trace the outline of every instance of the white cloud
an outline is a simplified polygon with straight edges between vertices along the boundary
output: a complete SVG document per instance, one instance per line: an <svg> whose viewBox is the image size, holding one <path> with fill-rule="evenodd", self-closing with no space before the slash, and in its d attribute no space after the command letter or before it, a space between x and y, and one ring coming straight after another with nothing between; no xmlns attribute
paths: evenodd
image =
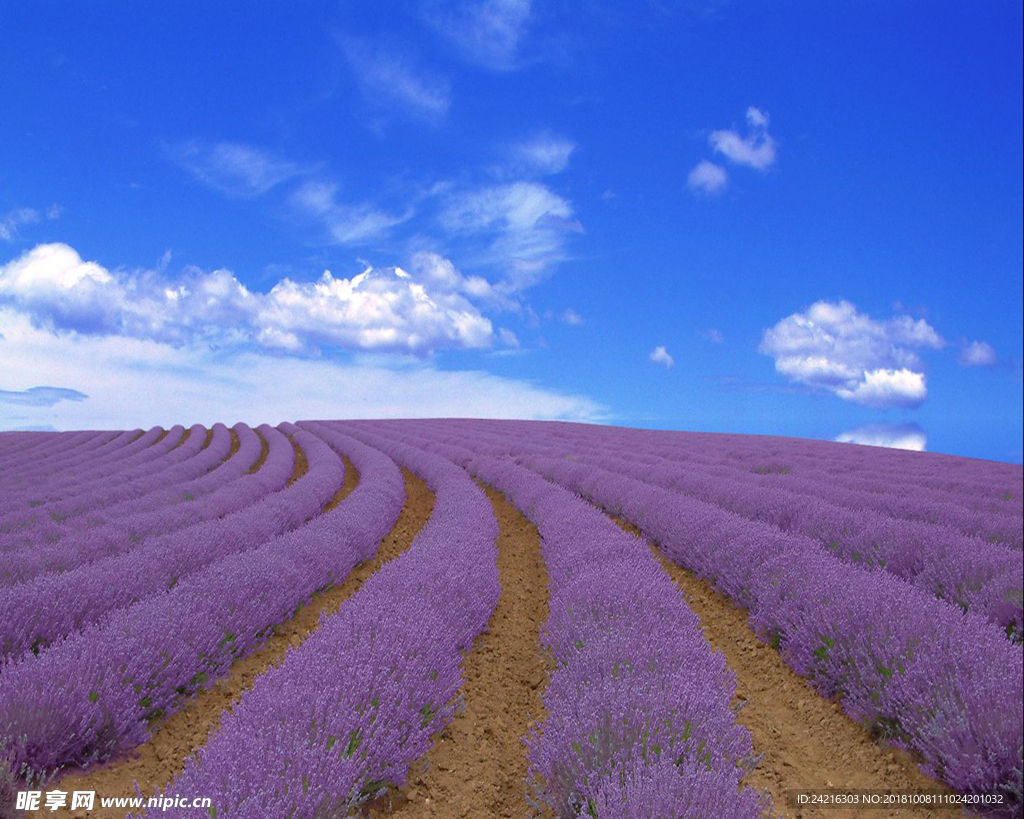
<svg viewBox="0 0 1024 819"><path fill-rule="evenodd" d="M517 67L520 42L526 31L531 9L531 0L477 0L473 2L462 2L453 9L450 4L440 9L436 3L428 9L427 20L442 34L453 42L466 59L484 67L496 70L510 70Z"/></svg>
<svg viewBox="0 0 1024 819"><path fill-rule="evenodd" d="M275 187L303 173L303 167L292 162L278 158L259 148L239 143L227 142L206 143L198 141L192 141L169 149L171 157L203 183L229 196L245 198L263 195Z"/></svg>
<svg viewBox="0 0 1024 819"><path fill-rule="evenodd" d="M861 427L842 433L835 438L837 442L919 451L925 451L927 439L925 431L916 424L889 425L885 424L876 424Z"/></svg>
<svg viewBox="0 0 1024 819"><path fill-rule="evenodd" d="M450 83L445 79L414 68L408 56L379 48L354 40L349 40L344 45L346 56L357 77L362 91L368 102L377 106L397 108L414 117L436 121L445 118L451 103Z"/></svg>
<svg viewBox="0 0 1024 819"><path fill-rule="evenodd" d="M835 302L819 301L802 313L794 313L764 332L759 351L773 357L777 371L792 381L828 390L846 400L870 406L883 407L899 406L917 407L928 397L922 362L916 350L923 348L941 348L946 343L927 322L902 315L881 322L858 312L854 305L846 301Z"/></svg>
<svg viewBox="0 0 1024 819"><path fill-rule="evenodd" d="M741 136L735 129L711 131L709 142L714 151L723 155L735 164L747 166L759 170L766 170L775 162L777 153L777 144L768 132L769 118L767 114L754 107L749 107L746 115L748 130L747 136Z"/></svg>
<svg viewBox="0 0 1024 819"><path fill-rule="evenodd" d="M698 335L703 339L715 344L720 344L724 342L724 336L718 329L712 328L708 328L699 332Z"/></svg>
<svg viewBox="0 0 1024 819"><path fill-rule="evenodd" d="M560 318L563 323L573 326L581 326L584 322L583 317L572 308L568 308L562 312Z"/></svg>
<svg viewBox="0 0 1024 819"><path fill-rule="evenodd" d="M719 193L728 185L728 172L722 167L707 160L701 160L690 172L687 178L687 184L692 192L711 195Z"/></svg>
<svg viewBox="0 0 1024 819"><path fill-rule="evenodd" d="M547 134L542 134L531 140L516 147L515 152L516 158L529 169L544 174L558 174L567 167L571 155L575 149L575 143L567 139Z"/></svg>
<svg viewBox="0 0 1024 819"><path fill-rule="evenodd" d="M313 181L302 184L294 191L290 198L292 206L301 212L311 216L323 224L329 241L336 244L355 244L386 235L390 229L410 219L414 213L411 207L401 214L389 214L379 210L369 203L354 205L341 202L337 199L338 185L331 183Z"/></svg>
<svg viewBox="0 0 1024 819"><path fill-rule="evenodd" d="M484 235L490 242L482 261L503 267L508 273L507 288L513 290L529 286L536 282L551 265L565 258L565 249L568 233L582 232L582 226L576 218L569 202L539 182L518 182L453 194L439 216L440 224L451 233Z"/></svg>
<svg viewBox="0 0 1024 819"><path fill-rule="evenodd" d="M663 365L667 368L672 368L674 365L674 358L670 355L665 346L656 346L649 356L649 360L655 363Z"/></svg>
<svg viewBox="0 0 1024 819"><path fill-rule="evenodd" d="M973 341L964 345L958 358L959 363L965 367L986 367L993 366L997 361L997 355L995 349L989 343L982 341Z"/></svg>
<svg viewBox="0 0 1024 819"><path fill-rule="evenodd" d="M599 421L607 418L606 408L583 396L548 390L527 382L476 371L443 371L425 363L394 369L377 364L346 364L324 358L293 358L256 350L218 349L199 341L181 347L147 339L56 334L33 326L26 316L0 306L0 357L5 361L4 383L16 389L41 382L61 385L61 390L87 393L87 399L32 406L0 402L0 429L48 426L60 429L132 428L138 426L245 421L251 424L308 418L461 416Z"/></svg>
<svg viewBox="0 0 1024 819"><path fill-rule="evenodd" d="M327 270L316 281L298 282L284 277L267 294L249 290L228 270L203 271L192 269L176 279L157 271L111 271L96 263L84 261L73 248L63 244L41 245L0 267L0 304L8 303L40 326L56 332L149 339L177 345L206 341L223 345L254 345L293 352L314 353L324 345L359 350L394 351L423 355L441 348L476 348L490 346L494 340L493 327L469 296L482 290L481 280L462 276L445 260L435 256L432 269L448 264L448 279L425 270L425 257L415 256L416 276L398 268L369 268L352 278L336 277Z"/></svg>
<svg viewBox="0 0 1024 819"><path fill-rule="evenodd" d="M15 240L18 236L19 232L19 228L25 225L37 223L40 219L39 213L35 210L31 208L18 208L8 212L3 218L0 218L0 240L10 242Z"/></svg>

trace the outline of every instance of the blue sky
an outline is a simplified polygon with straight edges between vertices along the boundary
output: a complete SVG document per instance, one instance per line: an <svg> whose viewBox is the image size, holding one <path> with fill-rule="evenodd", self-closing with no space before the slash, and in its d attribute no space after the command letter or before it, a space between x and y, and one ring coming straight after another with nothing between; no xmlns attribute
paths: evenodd
<svg viewBox="0 0 1024 819"><path fill-rule="evenodd" d="M1020 462L1022 455L1022 18L1018 3L768 3L464 2L202 4L175 3L9 3L0 45L0 428L66 428L316 417L470 415L563 418L650 427L776 434L888 444Z"/></svg>

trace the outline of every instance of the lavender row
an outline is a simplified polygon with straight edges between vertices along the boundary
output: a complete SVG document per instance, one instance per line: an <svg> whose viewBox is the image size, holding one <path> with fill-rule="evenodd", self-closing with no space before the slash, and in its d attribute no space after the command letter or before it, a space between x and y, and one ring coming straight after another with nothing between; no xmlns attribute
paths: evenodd
<svg viewBox="0 0 1024 819"><path fill-rule="evenodd" d="M150 719L180 708L192 694L225 673L235 659L255 649L277 624L289 617L318 590L342 580L358 562L367 558L398 517L404 499L401 474L389 459L343 436L333 436L329 443L351 459L362 478L353 492L338 506L301 527L255 548L226 558L185 579L168 592L155 595L61 641L36 656L29 654L0 667L0 759L6 758L15 775L27 782L45 782L65 766L88 766L146 741Z"/></svg>
<svg viewBox="0 0 1024 819"><path fill-rule="evenodd" d="M7 497L20 496L43 484L54 474L59 474L63 465L81 461L87 466L93 458L93 453L119 447L123 443L126 448L140 436L133 437L127 433L105 432L88 432L65 440L63 446L46 448L38 452L34 449L8 461L0 471L0 488ZM163 430L155 430L151 442Z"/></svg>
<svg viewBox="0 0 1024 819"><path fill-rule="evenodd" d="M104 481L99 488L74 495L66 501L47 504L44 509L33 509L14 531L0 537L0 552L27 545L54 545L71 532L97 528L131 513L131 504L149 494L177 501L182 499L181 484L205 475L223 463L231 447L231 432L222 424L215 424L209 439L205 434L190 435L187 441L172 451L163 470L137 479L125 485Z"/></svg>
<svg viewBox="0 0 1024 819"><path fill-rule="evenodd" d="M31 581L0 589L0 657L10 658L39 649L111 612L171 588L207 566L236 553L248 551L282 533L292 530L314 515L336 494L344 479L344 466L337 453L317 436L294 428L292 434L307 456L309 470L284 490L254 499L256 503L227 516L155 538L124 553L83 565L70 571L39 576Z"/></svg>
<svg viewBox="0 0 1024 819"><path fill-rule="evenodd" d="M73 457L41 465L37 474L24 473L20 475L22 486L16 496L28 495L33 500L41 493L44 499L58 495L61 488L73 485L104 468L108 474L118 471L126 463L131 463L140 458L150 458L154 450L165 451L176 445L184 434L184 427L176 426L167 431L156 426L133 440L121 433L103 433L102 436L115 436L98 448L90 446L88 451L81 451ZM75 462L69 465L68 460Z"/></svg>
<svg viewBox="0 0 1024 819"><path fill-rule="evenodd" d="M935 483L920 475L919 463L929 464L930 473L952 474L961 460L934 454L910 453L827 442L738 435L649 431L542 422L497 422L479 421L473 424L499 434L531 435L539 431L572 442L648 453L712 468L743 478L762 475L764 480L778 481L780 475L785 475L785 482L823 482L872 495L890 493L894 488L905 489L929 500L973 510L980 509L998 515L1019 516L1021 512L1020 467L981 461L973 473L976 479L958 482L956 491L930 486ZM849 477L854 462L865 462L875 465L859 477ZM886 460L894 456L902 459L891 463ZM799 453L806 450L813 454L800 457Z"/></svg>
<svg viewBox="0 0 1024 819"><path fill-rule="evenodd" d="M64 439L64 446L48 448L45 454L30 452L19 453L6 467L3 483L6 486L12 482L24 483L35 480L39 481L40 477L81 461L85 457L94 457L95 453L109 452L129 443L132 439L128 433L119 431L81 432L72 438Z"/></svg>
<svg viewBox="0 0 1024 819"><path fill-rule="evenodd" d="M50 433L29 432L20 434L25 436L17 447L9 447L7 452L0 460L0 468L5 470L4 478L5 482L12 475L6 470L25 466L41 464L52 458L62 457L76 448L98 439L104 433L97 430L82 430L72 432ZM143 430L135 430L136 437L142 434ZM12 436L19 433L2 433Z"/></svg>
<svg viewBox="0 0 1024 819"><path fill-rule="evenodd" d="M146 542L146 538L153 535L166 535L171 543L177 531L200 522L230 515L283 488L294 471L294 448L282 433L265 425L260 427L262 438L247 428L242 430L243 447L223 465L197 481L209 491L197 493L193 500L144 513L116 518L106 525L70 533L59 542L20 549L6 554L0 570L0 587L22 583L44 573L66 572L95 561L121 554ZM264 440L269 442L268 457L262 468L254 474L244 474L257 459Z"/></svg>
<svg viewBox="0 0 1024 819"><path fill-rule="evenodd" d="M745 476L761 475L763 480L779 481L779 475L785 475L784 482L803 492L822 485L841 490L852 500L862 504L880 504L892 514L939 522L954 522L965 531L996 537L1006 537L1008 525L1011 532L1020 525L1020 474L1007 465L990 464L989 469L1000 467L1005 474L993 485L964 485L954 493L925 485L926 479L912 476L912 465L920 460L941 467L942 456L898 453L900 465L884 466L890 453L885 450L870 453L871 471L858 476L851 475L851 461L864 459L865 455L853 446L816 442L822 449L821 453L801 461L795 454L798 442L790 441L775 456L768 451L735 460L724 457L722 444L716 439L753 436L715 436L713 441L706 440L699 446L657 443L648 436L628 434L601 436L601 446L617 445L626 450L638 451L730 471Z"/></svg>
<svg viewBox="0 0 1024 819"><path fill-rule="evenodd" d="M784 474L759 475L748 468L740 469L723 464L718 447L712 442L699 451L656 444L636 431L626 433L616 430L597 432L585 426L526 422L472 422L472 426L490 430L498 437L513 437L524 440L543 438L551 442L560 441L571 446L596 446L607 452L647 456L671 463L685 462L690 468L731 480L770 486L793 493L799 500L809 495L854 511L881 514L898 519L931 524L958 530L964 534L998 542L1019 550L1022 544L1021 518L1011 510L992 512L931 500L926 490L910 487L900 492L893 492L892 475L879 480L875 491L844 488L838 480Z"/></svg>
<svg viewBox="0 0 1024 819"><path fill-rule="evenodd" d="M646 546L569 492L512 463L477 457L461 447L424 444L464 464L470 472L496 488L538 527L549 577L550 613L543 630L543 643L557 663L543 697L547 720L527 737L530 787L533 799L557 817L650 817L680 815L701 819L763 816L770 808L770 800L739 786L754 751L749 733L736 723L732 702L737 683L723 656L707 645L698 620Z"/></svg>
<svg viewBox="0 0 1024 819"><path fill-rule="evenodd" d="M655 447L685 449L695 455L705 452L713 452L718 463L730 463L743 470L763 469L770 472L773 467L789 467L800 472L806 471L831 479L873 481L883 478L895 483L926 487L945 494L951 501L958 502L965 496L973 496L972 502L996 498L1008 489L1014 492L1019 503L1020 466L935 454L924 455L898 450L788 438L762 436L661 432L606 428L607 433L624 441L647 443Z"/></svg>
<svg viewBox="0 0 1024 819"><path fill-rule="evenodd" d="M1024 585L1024 566L1017 551L937 526L867 514L859 514L814 498L802 497L770 487L758 487L718 477L703 470L642 455L606 454L604 449L557 443L540 433L529 440L512 445L510 436L489 438L491 451L514 451L528 466L537 466L555 455L621 473L653 485L684 493L749 519L766 522L784 531L806 535L835 553L842 561L882 569L965 610L975 610L1019 640L1022 628L1022 606L1019 592Z"/></svg>
<svg viewBox="0 0 1024 819"><path fill-rule="evenodd" d="M119 486L123 489L129 487L133 481L160 471L191 457L203 448L205 430L198 425L188 430L177 427L158 440L136 449L137 444L149 437L149 432L128 446L122 448L120 455L99 459L89 464L89 468L79 473L61 474L59 480L49 481L33 488L23 495L9 498L9 505L14 513L4 518L13 522L20 516L25 521L21 525L54 516L62 518L74 513L76 499L101 489L113 494ZM15 504L20 500L22 507L19 511ZM192 430L199 432L196 436L188 435Z"/></svg>
<svg viewBox="0 0 1024 819"><path fill-rule="evenodd" d="M318 631L262 677L222 721L211 741L189 763L167 791L210 794L217 818L244 819L271 816L344 816L388 785L404 782L411 762L426 752L432 735L452 719L461 682L460 653L484 627L498 599L495 540L498 530L489 502L462 469L420 451L399 446L357 430L352 433L381 448L426 481L436 495L433 513L407 552L385 565L335 615L322 618Z"/></svg>
<svg viewBox="0 0 1024 819"><path fill-rule="evenodd" d="M150 431L122 449L117 457L104 458L80 473L69 475L29 488L24 493L6 496L4 509L0 511L0 529L4 525L19 525L39 519L50 512L48 504L58 501L64 501L102 486L112 489L114 484L124 484L141 475L149 474L162 468L166 456L173 451L184 433L183 428L175 427L166 435Z"/></svg>
<svg viewBox="0 0 1024 819"><path fill-rule="evenodd" d="M809 540L782 533L766 525L740 519L720 509L626 477L564 462L546 467L543 474L624 517L657 541L670 559L708 579L750 613L751 623L760 636L779 648L785 661L826 697L839 697L847 714L921 755L928 771L964 793L1003 793L1014 811L1020 811L1024 682L1021 650L1004 639L979 616L961 613L882 572L868 572L844 565Z"/></svg>

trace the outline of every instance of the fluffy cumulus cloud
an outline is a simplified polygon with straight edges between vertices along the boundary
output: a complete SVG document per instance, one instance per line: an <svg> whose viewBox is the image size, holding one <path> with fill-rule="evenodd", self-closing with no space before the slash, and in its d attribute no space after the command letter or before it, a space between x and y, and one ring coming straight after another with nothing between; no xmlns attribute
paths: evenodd
<svg viewBox="0 0 1024 819"><path fill-rule="evenodd" d="M132 428L138 426L245 421L251 424L310 418L442 416L513 417L591 421L607 419L607 409L584 396L548 390L533 384L477 371L443 371L428 360L389 367L380 361L334 360L324 357L288 357L256 347L223 347L197 342L182 346L145 338L57 333L35 326L25 313L0 305L0 358L5 364L0 381L9 394L39 396L37 400L0 401L0 429L52 428L61 429ZM42 382L63 384L59 390L40 393L24 387Z"/></svg>
<svg viewBox="0 0 1024 819"><path fill-rule="evenodd" d="M434 2L428 3L426 18L440 33L453 43L466 59L483 67L501 71L517 68L521 41L526 32L531 10L531 0L464 0L455 4Z"/></svg>
<svg viewBox="0 0 1024 819"><path fill-rule="evenodd" d="M339 277L326 270L319 279L299 282L284 277L265 293L249 290L229 270L189 271L175 279L157 271L113 271L83 258L67 244L39 245L0 268L0 300L27 316L35 325L61 333L139 338L181 345L199 341L221 345L253 345L298 353L315 353L328 346L364 351L394 351L423 355L442 348L478 348L491 346L497 337L491 322L472 301L475 296L487 298L487 280L463 276L447 260L427 254L414 257L414 274L397 267L367 269L351 278Z"/></svg>
<svg viewBox="0 0 1024 819"><path fill-rule="evenodd" d="M488 243L482 261L503 267L509 275L506 285L513 290L534 284L550 266L565 258L568 234L582 232L582 224L575 218L571 204L540 182L520 182L491 186L456 193L450 196L439 217L442 227L456 235L484 237Z"/></svg>
<svg viewBox="0 0 1024 819"><path fill-rule="evenodd" d="M649 355L649 360L655 363L666 367L671 369L675 364L674 359L664 346L656 346Z"/></svg>
<svg viewBox="0 0 1024 819"><path fill-rule="evenodd" d="M749 107L746 114L747 134L742 136L736 129L713 130L709 136L709 143L712 149L733 163L764 171L774 164L777 154L777 143L768 132L769 120L768 114L754 107Z"/></svg>
<svg viewBox="0 0 1024 819"><path fill-rule="evenodd" d="M927 398L927 385L919 350L941 348L946 343L926 321L903 315L880 321L858 312L854 305L846 301L834 302L820 301L811 305L806 311L792 314L764 332L760 352L775 358L775 369L791 381L830 391L845 400L873 407L917 407Z"/></svg>
<svg viewBox="0 0 1024 819"><path fill-rule="evenodd" d="M882 424L868 425L844 432L837 436L835 440L839 442L918 451L925 451L927 440L926 432L918 425L913 423L896 425Z"/></svg>
<svg viewBox="0 0 1024 819"><path fill-rule="evenodd" d="M691 191L698 194L714 195L724 190L728 182L728 173L723 167L704 159L696 165L690 172L687 179L688 186Z"/></svg>
<svg viewBox="0 0 1024 819"><path fill-rule="evenodd" d="M259 196L305 172L300 165L277 157L265 150L245 144L230 142L217 142L209 143L196 140L167 148L171 158L204 184L229 196L244 198Z"/></svg>
<svg viewBox="0 0 1024 819"><path fill-rule="evenodd" d="M959 363L965 367L990 367L997 363L997 354L993 346L983 341L972 341L964 344L958 358Z"/></svg>

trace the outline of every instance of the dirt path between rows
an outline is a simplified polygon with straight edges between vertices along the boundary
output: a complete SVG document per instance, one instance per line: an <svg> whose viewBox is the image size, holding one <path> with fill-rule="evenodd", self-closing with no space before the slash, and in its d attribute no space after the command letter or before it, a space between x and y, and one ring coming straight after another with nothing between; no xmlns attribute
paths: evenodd
<svg viewBox="0 0 1024 819"><path fill-rule="evenodd" d="M547 572L541 559L538 531L497 491L484 486L501 529L497 540L500 596L486 631L477 637L462 663L465 707L441 733L428 753L411 771L409 782L399 795L385 799L368 813L373 817L460 819L520 819L529 815L525 784L527 769L523 737L543 715L541 696L547 680L547 665L541 650L538 632L548 613Z"/></svg>
<svg viewBox="0 0 1024 819"><path fill-rule="evenodd" d="M824 698L782 661L780 654L758 639L747 623L747 614L709 584L665 557L649 539L645 539L665 570L682 589L687 604L698 617L710 646L723 653L737 677L737 701L743 704L736 720L751 732L756 753L762 755L759 766L743 780L746 784L771 794L776 811L789 819L869 819L942 817L952 819L964 815L955 810L936 811L918 808L824 809L790 807L786 800L786 790L837 788L903 791L941 790L951 794L947 786L922 774L908 752L879 745L864 728L845 715L838 704ZM643 538L643 532L615 516L611 516L622 528Z"/></svg>
<svg viewBox="0 0 1024 819"><path fill-rule="evenodd" d="M432 512L435 497L423 482L404 469L406 502L394 527L381 543L375 557L358 565L344 581L317 595L292 618L275 628L274 634L256 651L236 661L227 675L199 694L185 707L155 727L151 739L135 750L130 758L68 775L49 787L70 793L76 790L92 790L97 792L97 810L87 813L61 811L59 815L105 819L124 816L124 812L114 811L105 814L98 807L98 796L133 796L137 782L143 794L148 796L165 787L182 768L187 758L207 741L208 736L218 725L223 712L231 707L262 673L281 662L290 648L298 646L317 629L322 613L336 611L343 601L354 595L370 576L407 549ZM342 498L354 489L359 476L348 461ZM33 815L42 816L54 815L45 810Z"/></svg>

